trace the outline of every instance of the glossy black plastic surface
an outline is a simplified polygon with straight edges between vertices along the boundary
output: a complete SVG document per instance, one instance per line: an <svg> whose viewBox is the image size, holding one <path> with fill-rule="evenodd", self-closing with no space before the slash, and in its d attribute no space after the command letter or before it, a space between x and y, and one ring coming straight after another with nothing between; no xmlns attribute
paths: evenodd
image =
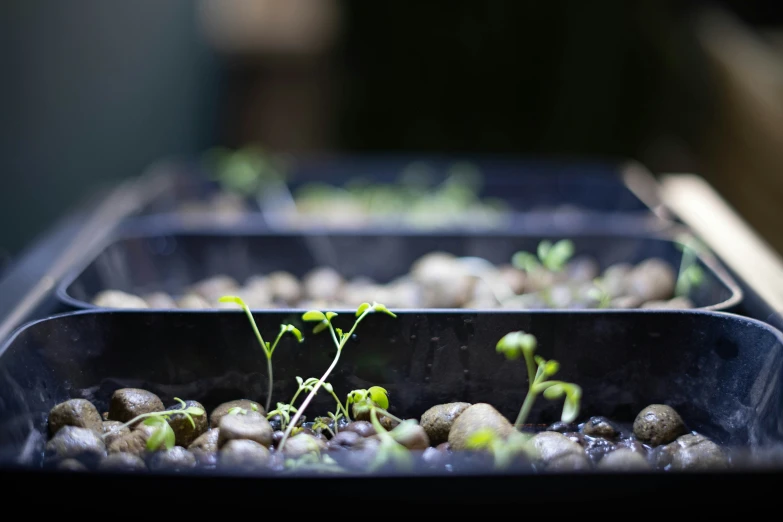
<svg viewBox="0 0 783 522"><path fill-rule="evenodd" d="M382 314L371 315L359 326L357 338L348 344L329 380L340 395L376 384L389 390L392 412L400 416L417 418L432 405L451 401L488 402L513 420L527 391L524 362L506 360L494 350L503 334L520 329L537 335L540 355L561 361L560 379L579 383L584 390L580 420L600 414L619 422L632 422L639 410L651 403L671 404L691 428L729 446L753 448L783 441L783 337L777 330L757 321L715 312L636 311L616 312L469 313L401 311L396 319ZM157 393L168 405L174 397L197 400L210 409L224 401L244 397L262 399L267 386L266 365L246 317L240 312L189 312L83 311L43 320L24 327L0 351L0 463L34 468L41 465L47 413L54 404L70 398L88 398L105 412L112 392L121 387L141 387ZM294 394L296 376L321 375L331 362L335 350L327 334L312 335L297 313L267 312L255 315L262 334L273 335L282 322L301 326L307 337L302 345L286 338L275 353L274 398L284 400ZM561 404L540 399L529 420L546 425L558 419ZM334 407L327 396L318 396L311 406L314 412ZM335 319L337 326L349 327L353 319L342 315Z"/></svg>
<svg viewBox="0 0 783 522"><path fill-rule="evenodd" d="M348 233L318 234L255 234L238 231L233 233L181 231L175 228L163 233L136 232L109 245L85 267L76 270L62 281L57 293L63 303L74 308L94 308L90 301L102 290L113 289L142 294L158 290L181 296L185 287L207 277L226 274L241 282L253 275L285 269L299 278L317 266L331 266L347 278L366 276L383 283L408 272L413 262L429 252L440 250L462 256L478 256L496 264L508 263L515 252L522 250L534 252L541 239L559 240L562 236L502 233L460 234L446 235L377 233L372 235ZM603 269L618 262L637 263L651 257L659 257L670 263L676 273L679 269L682 253L668 236L625 234L603 234L585 233L566 236L574 241L577 254L595 257ZM741 290L714 259L705 255L698 260L705 273L705 281L688 295L696 306L703 309L729 310L741 301Z"/></svg>

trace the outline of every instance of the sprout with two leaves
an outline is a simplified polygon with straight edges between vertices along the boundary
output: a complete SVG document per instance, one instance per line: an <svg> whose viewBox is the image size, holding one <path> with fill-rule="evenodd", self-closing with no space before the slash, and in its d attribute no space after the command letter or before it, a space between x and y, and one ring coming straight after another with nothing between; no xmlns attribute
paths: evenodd
<svg viewBox="0 0 783 522"><path fill-rule="evenodd" d="M334 360L320 379L316 382L290 422L277 449L281 451L294 428L302 415L321 387L325 387L326 380L336 366L342 351L347 342L353 335L356 329L363 319L372 313L379 312L396 317L385 305L375 302L371 304L364 303L358 307L355 315L357 318L349 332L344 332L339 328L335 328L332 324L332 319L339 314L332 312L309 311L303 315L302 320L310 322L317 322L312 333L316 334L328 330L337 349Z"/></svg>
<svg viewBox="0 0 783 522"><path fill-rule="evenodd" d="M204 410L195 406L187 407L186 403L180 399L175 397L174 399L181 404L183 409L166 411L145 413L137 416L124 424L113 429L103 434L101 438L105 439L111 434L133 425L144 418L144 425L149 426L154 428L147 442L146 446L148 450L153 451L157 449L162 445L167 449L172 449L175 445L175 434L168 421L171 416L180 414L184 415L195 429L196 426L192 416L200 416L205 414Z"/></svg>
<svg viewBox="0 0 783 522"><path fill-rule="evenodd" d="M273 379L272 356L278 344L283 336L287 333L289 333L296 337L301 344L303 337L299 330L292 325L288 324L281 325L277 337L273 343L265 342L259 331L252 314L249 308L241 298L236 296L224 296L218 300L223 303L232 303L240 306L244 311L250 322L257 339L264 351L267 360L268 374L268 391L265 406L265 411L269 411L271 403L273 388Z"/></svg>
<svg viewBox="0 0 783 522"><path fill-rule="evenodd" d="M537 347L537 340L533 335L520 331L507 333L496 345L496 351L505 355L508 360L515 360L524 355L528 372L529 390L515 423L517 430L524 424L539 393L549 400L554 400L565 397L561 420L567 423L573 422L578 415L582 393L581 387L575 384L561 381L551 381L547 379L559 371L559 363L554 360L546 360L534 353Z"/></svg>
<svg viewBox="0 0 783 522"><path fill-rule="evenodd" d="M545 240L540 242L537 248L536 255L528 252L521 251L514 254L512 258L512 265L517 268L526 272L531 273L541 269L542 267L553 272L561 272L564 268L569 259L573 256L575 248L573 242L567 239L563 239L553 244L551 241Z"/></svg>

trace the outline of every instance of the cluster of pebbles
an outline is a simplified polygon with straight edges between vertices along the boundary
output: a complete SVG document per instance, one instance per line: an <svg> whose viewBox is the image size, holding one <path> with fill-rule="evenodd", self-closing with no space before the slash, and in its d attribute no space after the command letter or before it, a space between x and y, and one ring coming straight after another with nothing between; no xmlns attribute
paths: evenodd
<svg viewBox="0 0 783 522"><path fill-rule="evenodd" d="M92 403L83 399L72 399L55 406L48 415L49 438L46 448L46 464L63 470L180 471L199 469L235 469L247 471L273 471L286 469L286 464L306 456L328 455L345 470L366 471L381 444L373 425L365 419L343 422L331 431L313 428L312 422L303 424L300 431L287 440L282 451L277 450L283 434L275 416L268 420L262 406L250 400L237 400L219 405L208 414L199 402L186 401L186 406L204 409L204 415L194 417L194 428L183 415L172 415L168 421L176 437L176 446L168 450L162 445L151 450L146 447L153 429L140 422L130 428L121 426L141 414L165 410L158 395L142 389L118 389L112 396L108 412L101 415ZM612 470L616 471L724 469L730 466L726 452L707 437L687 430L682 418L670 406L655 404L642 409L629 431L602 417L593 417L579 425L554 424L531 438L533 453L525 456L525 463L538 471ZM503 439L515 430L506 417L487 403L472 404L459 402L434 406L425 412L416 423L406 424L407 428L396 440L413 453L428 469L449 470L455 455L488 455L483 452L469 451L469 436L478 430L487 428ZM396 423L383 416L385 429L393 429Z"/></svg>
<svg viewBox="0 0 783 522"><path fill-rule="evenodd" d="M93 305L110 308L166 308L195 309L236 308L235 304L218 303L219 298L225 295L238 295L253 309L300 308L354 308L364 302L380 302L391 308L539 309L638 308L686 309L695 307L687 297L675 297L676 273L668 263L658 258L651 258L635 265L624 263L615 264L601 271L598 263L590 257L576 257L558 272L541 269L528 273L509 264L497 266L478 258L463 258L444 252L433 252L418 259L411 267L409 273L383 285L365 276L347 280L331 267L317 267L300 279L288 272L280 271L251 277L242 284L228 275L218 275L193 284L182 296L172 296L162 292L136 295L116 290L105 290L94 297ZM600 278L601 294L597 293L596 278Z"/></svg>

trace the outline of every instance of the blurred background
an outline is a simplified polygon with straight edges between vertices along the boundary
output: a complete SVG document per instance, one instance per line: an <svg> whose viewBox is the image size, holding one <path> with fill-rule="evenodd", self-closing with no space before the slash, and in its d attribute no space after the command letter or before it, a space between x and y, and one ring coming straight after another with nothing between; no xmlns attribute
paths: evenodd
<svg viewBox="0 0 783 522"><path fill-rule="evenodd" d="M15 255L91 190L140 173L160 157L192 157L213 146L237 147L256 142L271 150L303 154L371 152L402 153L426 152L636 159L655 172L695 172L705 177L778 251L783 251L783 43L783 4L777 0L697 1L675 0L536 1L186 0L6 0L0 4L0 198L0 257L5 260Z"/></svg>

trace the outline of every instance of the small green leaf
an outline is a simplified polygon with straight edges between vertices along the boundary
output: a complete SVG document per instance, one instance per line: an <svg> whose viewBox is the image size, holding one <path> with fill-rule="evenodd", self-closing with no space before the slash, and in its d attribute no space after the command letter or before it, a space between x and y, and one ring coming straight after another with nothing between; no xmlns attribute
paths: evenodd
<svg viewBox="0 0 783 522"><path fill-rule="evenodd" d="M244 302L240 297L236 296L224 296L220 298L219 297L219 302L224 303L233 303L238 305L244 308L246 306Z"/></svg>
<svg viewBox="0 0 783 522"><path fill-rule="evenodd" d="M301 388L303 384L303 380L300 376L296 376L296 380L300 388Z"/></svg>
<svg viewBox="0 0 783 522"><path fill-rule="evenodd" d="M381 408L385 410L389 407L388 394L387 390L381 387L373 386L367 390L371 400Z"/></svg>
<svg viewBox="0 0 783 522"><path fill-rule="evenodd" d="M566 389L566 397L562 414L561 421L568 423L573 422L577 417L579 413L582 390L578 385L570 384Z"/></svg>
<svg viewBox="0 0 783 522"><path fill-rule="evenodd" d="M164 432L164 444L166 449L169 450L173 448L176 444L176 438L175 433L169 424L165 424L165 425L162 429Z"/></svg>
<svg viewBox="0 0 783 522"><path fill-rule="evenodd" d="M327 382L323 382L322 386L327 392L332 393L333 393L333 388L331 384Z"/></svg>
<svg viewBox="0 0 783 522"><path fill-rule="evenodd" d="M246 414L246 411L242 408L238 406L232 408L228 410L227 414L229 415L233 415Z"/></svg>
<svg viewBox="0 0 783 522"><path fill-rule="evenodd" d="M369 303L365 302L360 305L357 309L356 314L357 317L361 315L371 306Z"/></svg>
<svg viewBox="0 0 783 522"><path fill-rule="evenodd" d="M534 360L537 366L541 366L545 365L546 361L544 358L538 355L534 355Z"/></svg>
<svg viewBox="0 0 783 522"><path fill-rule="evenodd" d="M255 404L251 404L251 407L252 411L256 411L257 413L258 409L258 406Z"/></svg>
<svg viewBox="0 0 783 522"><path fill-rule="evenodd" d="M314 327L313 332L315 334L317 334L327 329L329 325L329 323L324 319L323 321L318 324Z"/></svg>
<svg viewBox="0 0 783 522"><path fill-rule="evenodd" d="M558 372L560 367L559 362L554 360L550 360L545 363L544 368L544 373L548 378L554 375Z"/></svg>
<svg viewBox="0 0 783 522"><path fill-rule="evenodd" d="M305 313L301 318L305 321L311 322L320 321L325 321L326 317L321 311L312 310Z"/></svg>
<svg viewBox="0 0 783 522"><path fill-rule="evenodd" d="M265 341L265 346L267 351L270 350L271 350L271 344L268 340L266 343Z"/></svg>
<svg viewBox="0 0 783 522"><path fill-rule="evenodd" d="M339 314L332 312L327 312L325 316L327 321L331 322L331 319L337 316Z"/></svg>
<svg viewBox="0 0 783 522"><path fill-rule="evenodd" d="M338 338L342 339L343 335L343 330L339 328L335 328L335 331L338 337Z"/></svg>
<svg viewBox="0 0 783 522"><path fill-rule="evenodd" d="M497 439L497 435L491 428L482 428L472 433L467 439L466 444L467 448L475 450L484 449L490 447Z"/></svg>
<svg viewBox="0 0 783 522"><path fill-rule="evenodd" d="M152 416L145 419L143 424L149 426L158 426L166 422L162 417L158 416Z"/></svg>
<svg viewBox="0 0 783 522"><path fill-rule="evenodd" d="M527 272L533 272L541 265L537 259L533 254L526 252L516 252L512 257L511 261L513 266L518 269Z"/></svg>
<svg viewBox="0 0 783 522"><path fill-rule="evenodd" d="M499 340L496 346L496 351L505 355L508 360L514 360L519 358L521 354L520 347L520 340L523 333L518 331L516 332L511 332L507 334Z"/></svg>
<svg viewBox="0 0 783 522"><path fill-rule="evenodd" d="M546 259L552 247L551 241L545 240L540 242L537 248L537 253L538 259L542 261Z"/></svg>
<svg viewBox="0 0 783 522"><path fill-rule="evenodd" d="M689 281L694 285L698 286L703 282L704 278L704 273L702 269L697 265L692 265L687 269Z"/></svg>
<svg viewBox="0 0 783 522"><path fill-rule="evenodd" d="M193 406L189 407L184 411L192 415L200 416L204 414L204 410L198 407Z"/></svg>
<svg viewBox="0 0 783 522"><path fill-rule="evenodd" d="M160 425L151 435L148 440L146 446L149 451L154 451L160 448L161 444L165 443L167 433L165 430L164 425ZM165 426L169 426L166 423Z"/></svg>
<svg viewBox="0 0 783 522"><path fill-rule="evenodd" d="M574 245L572 241L564 239L564 240L559 241L549 248L544 263L549 270L556 271L561 271L568 260L574 254Z"/></svg>
<svg viewBox="0 0 783 522"><path fill-rule="evenodd" d="M564 387L560 384L556 384L551 386L544 390L543 395L546 399L551 400L555 400L561 398L565 393Z"/></svg>
<svg viewBox="0 0 783 522"><path fill-rule="evenodd" d="M526 333L521 336L519 340L519 344L522 350L531 356L537 347L537 341L536 337L531 334Z"/></svg>
<svg viewBox="0 0 783 522"><path fill-rule="evenodd" d="M303 337L301 333L297 328L290 324L286 326L286 330L291 333L296 337L299 342L303 342Z"/></svg>
<svg viewBox="0 0 783 522"><path fill-rule="evenodd" d="M389 310L385 305L378 303L374 303L373 307L375 311L384 313L393 317L397 316Z"/></svg>

